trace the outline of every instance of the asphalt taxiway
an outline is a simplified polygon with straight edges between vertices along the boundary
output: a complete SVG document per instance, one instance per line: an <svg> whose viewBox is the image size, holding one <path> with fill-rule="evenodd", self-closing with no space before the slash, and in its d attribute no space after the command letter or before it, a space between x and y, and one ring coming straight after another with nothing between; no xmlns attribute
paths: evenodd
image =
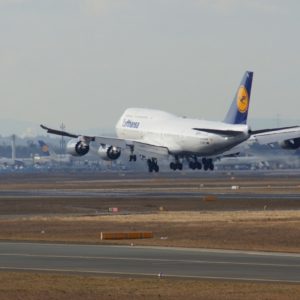
<svg viewBox="0 0 300 300"><path fill-rule="evenodd" d="M0 242L0 270L52 271L57 272L64 272L96 274L105 274L129 276L155 276L189 278L240 280L300 283L300 254L239 251L232 251L201 249L169 248L124 246L113 246L61 244L18 243L12 242Z"/></svg>

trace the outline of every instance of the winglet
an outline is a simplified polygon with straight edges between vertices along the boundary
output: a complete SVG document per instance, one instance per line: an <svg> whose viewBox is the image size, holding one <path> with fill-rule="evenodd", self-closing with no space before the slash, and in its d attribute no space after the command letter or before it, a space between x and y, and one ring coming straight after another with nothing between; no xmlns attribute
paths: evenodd
<svg viewBox="0 0 300 300"><path fill-rule="evenodd" d="M247 123L247 119L250 101L251 89L252 85L253 73L254 72L246 71L240 84L233 101L229 110L224 120L225 123L234 124L245 124Z"/></svg>
<svg viewBox="0 0 300 300"><path fill-rule="evenodd" d="M75 134L59 130L49 128L41 124L40 127L45 130L47 131L47 133L53 134L61 136L71 137L72 138L77 138L82 137L87 141L88 139L89 143L91 141L95 141L95 137L93 136L87 136Z"/></svg>
<svg viewBox="0 0 300 300"><path fill-rule="evenodd" d="M71 137L73 138L77 138L80 136L78 135L77 135L63 131L58 130L49 128L41 124L40 127L45 130L47 131L47 133L63 136Z"/></svg>

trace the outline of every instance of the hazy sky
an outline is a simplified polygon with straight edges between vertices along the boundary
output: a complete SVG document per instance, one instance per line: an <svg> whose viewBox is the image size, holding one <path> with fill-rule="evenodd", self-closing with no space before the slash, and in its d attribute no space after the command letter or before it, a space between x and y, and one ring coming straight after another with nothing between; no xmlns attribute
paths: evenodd
<svg viewBox="0 0 300 300"><path fill-rule="evenodd" d="M0 0L0 96L1 102L0 119L10 118L41 123L57 127L63 121L69 130L84 128L112 128L125 108L134 106L163 109L176 114L215 120L223 119L245 70L254 70L254 81L249 118L272 118L279 114L283 118L300 119L300 1L254 0L81 0Z"/></svg>

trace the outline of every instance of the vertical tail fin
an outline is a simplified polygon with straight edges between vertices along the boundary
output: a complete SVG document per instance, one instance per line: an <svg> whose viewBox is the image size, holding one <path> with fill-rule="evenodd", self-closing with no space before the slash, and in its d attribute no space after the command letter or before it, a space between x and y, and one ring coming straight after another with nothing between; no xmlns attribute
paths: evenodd
<svg viewBox="0 0 300 300"><path fill-rule="evenodd" d="M40 156L50 156L49 148L47 144L44 141L40 140L38 141L42 155Z"/></svg>
<svg viewBox="0 0 300 300"><path fill-rule="evenodd" d="M245 124L247 123L247 119L250 101L251 88L252 86L253 72L246 71L240 84L233 101L227 114L223 122L231 124Z"/></svg>

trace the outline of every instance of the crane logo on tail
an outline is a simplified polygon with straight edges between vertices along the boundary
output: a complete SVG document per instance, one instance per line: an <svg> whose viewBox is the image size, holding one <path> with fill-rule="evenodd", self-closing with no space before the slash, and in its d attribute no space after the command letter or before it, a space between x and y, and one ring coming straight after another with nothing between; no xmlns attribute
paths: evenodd
<svg viewBox="0 0 300 300"><path fill-rule="evenodd" d="M46 153L47 151L48 153L49 149L48 145L44 144L46 145L43 145L41 149L42 149L42 152Z"/></svg>
<svg viewBox="0 0 300 300"><path fill-rule="evenodd" d="M248 93L245 87L244 86L240 86L240 87L237 94L237 107L240 113L244 113L247 112L249 103L249 98Z"/></svg>

